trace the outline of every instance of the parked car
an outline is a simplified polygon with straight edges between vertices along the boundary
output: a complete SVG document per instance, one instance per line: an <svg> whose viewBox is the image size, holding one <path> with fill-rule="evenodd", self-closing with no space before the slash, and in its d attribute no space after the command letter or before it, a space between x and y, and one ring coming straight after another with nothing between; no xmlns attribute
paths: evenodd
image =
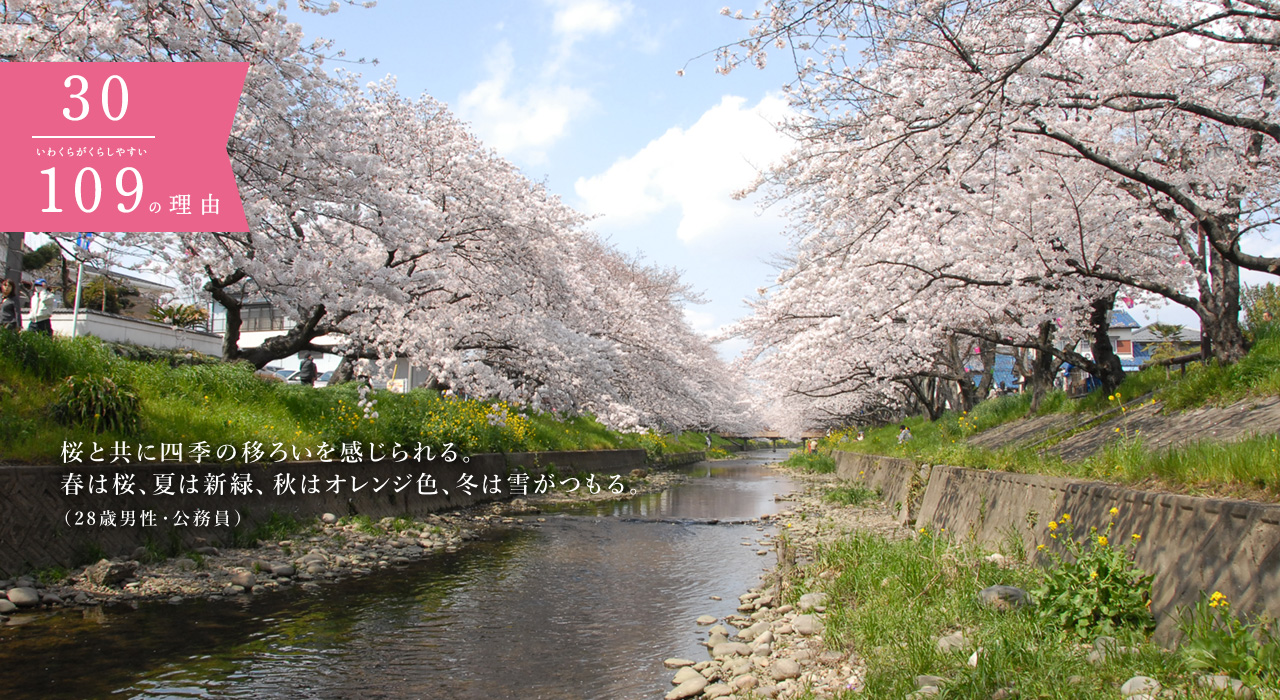
<svg viewBox="0 0 1280 700"><path fill-rule="evenodd" d="M279 373L289 371L282 368L269 365L255 371L255 375L261 378L276 381L283 381L283 377L281 377Z"/></svg>
<svg viewBox="0 0 1280 700"><path fill-rule="evenodd" d="M319 388L327 386L333 374L333 371L326 371L318 376L314 384L315 387Z"/></svg>
<svg viewBox="0 0 1280 700"><path fill-rule="evenodd" d="M278 377L287 383L299 383L299 381L294 378L299 370L281 369L276 371Z"/></svg>

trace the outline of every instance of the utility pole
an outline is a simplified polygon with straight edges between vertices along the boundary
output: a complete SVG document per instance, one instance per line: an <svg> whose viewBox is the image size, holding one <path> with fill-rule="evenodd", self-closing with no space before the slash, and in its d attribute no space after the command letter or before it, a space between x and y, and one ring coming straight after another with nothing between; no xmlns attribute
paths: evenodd
<svg viewBox="0 0 1280 700"><path fill-rule="evenodd" d="M7 241L5 263L5 278L10 279L17 289L21 289L22 257L22 246L25 235L21 232L7 232Z"/></svg>

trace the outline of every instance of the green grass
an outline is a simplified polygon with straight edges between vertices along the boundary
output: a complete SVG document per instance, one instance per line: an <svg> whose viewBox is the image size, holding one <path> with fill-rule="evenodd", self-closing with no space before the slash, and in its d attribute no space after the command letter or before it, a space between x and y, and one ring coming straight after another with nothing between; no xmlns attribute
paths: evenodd
<svg viewBox="0 0 1280 700"><path fill-rule="evenodd" d="M914 677L925 673L946 679L941 697L987 700L1001 688L1016 688L1016 698L1114 699L1125 680L1139 674L1155 677L1168 687L1183 687L1191 682L1189 670L1178 656L1160 649L1135 632L1125 643L1138 649L1136 654L1122 655L1096 666L1086 660L1088 649L1072 641L1064 631L1044 624L1030 608L1000 613L979 605L975 594L985 586L1001 584L1033 590L1041 583L1043 572L1026 564L1003 569L985 561L977 550L953 545L929 535L893 543L877 535L859 533L824 547L810 566L794 573L794 597L810 590L825 590L829 596L825 635L826 645L856 653L868 667L865 690L840 693L840 698L900 698L915 690ZM964 650L945 654L937 649L937 638L960 629L972 644ZM976 669L966 661L978 646L982 648ZM816 574L826 571L835 575L826 582Z"/></svg>
<svg viewBox="0 0 1280 700"><path fill-rule="evenodd" d="M848 485L832 488L823 494L823 499L828 502L848 506L861 506L881 499L881 494L877 491L861 485Z"/></svg>
<svg viewBox="0 0 1280 700"><path fill-rule="evenodd" d="M1081 461L1068 463L1053 454L1014 446L993 450L967 444L968 437L1029 415L1030 396L1012 395L982 402L970 412L947 412L935 422L919 415L902 421L910 428L914 439L903 445L898 444L898 423L865 431L864 440L856 440L856 428L837 432L823 442L824 449L837 449L913 459L925 463L1092 479L1184 492L1280 502L1280 436L1263 436L1230 443L1203 441L1163 450L1144 448L1140 435L1124 435L1100 452ZM1153 368L1130 374L1113 395L1096 392L1075 400L1058 391L1048 394L1036 414L1064 413L1081 422L1115 409L1119 404L1150 395L1154 400L1163 402L1166 413L1204 406L1224 406L1250 396L1280 396L1280 334L1274 326L1258 328L1256 343L1247 357L1232 367L1197 363L1184 373Z"/></svg>
<svg viewBox="0 0 1280 700"><path fill-rule="evenodd" d="M781 463L789 467L797 468L814 473L825 474L834 473L836 469L836 462L829 452L824 451L809 453L797 450Z"/></svg>
<svg viewBox="0 0 1280 700"><path fill-rule="evenodd" d="M380 455L390 455L397 444L411 453L420 442L438 456L449 443L457 453L644 448L655 455L705 449L705 435L687 431L678 437L612 431L589 415L567 416L532 412L501 402L457 399L419 388L404 394L374 392L376 419L366 414L354 383L317 389L257 378L249 365L212 361L185 365L182 356L139 361L120 358L112 349L93 338L63 339L28 333L0 333L0 415L4 415L7 429L0 434L0 460L41 464L61 460L63 442L108 445L125 438L133 445L155 445L148 458L157 459L160 444L180 443L186 447L202 441L213 447L236 446L235 457L215 461L228 462L254 461L245 457L244 444L261 444L260 462L319 458L321 444L333 448L337 459L341 443L360 442L366 452L375 444ZM130 436L111 431L95 433L92 425L64 425L54 421L51 408L62 380L71 375L107 377L139 396L140 429ZM713 445L721 447L729 444L715 435ZM194 461L188 450L182 461Z"/></svg>

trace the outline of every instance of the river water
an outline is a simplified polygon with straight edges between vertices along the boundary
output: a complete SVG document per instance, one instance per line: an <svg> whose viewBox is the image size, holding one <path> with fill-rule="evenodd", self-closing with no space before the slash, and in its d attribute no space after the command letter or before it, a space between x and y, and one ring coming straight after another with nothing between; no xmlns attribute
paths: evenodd
<svg viewBox="0 0 1280 700"><path fill-rule="evenodd" d="M415 563L325 585L316 594L293 590L231 601L115 606L39 616L23 624L0 627L0 698L522 698L662 698L672 673L661 662L671 656L705 660L705 629L693 622L702 613L722 617L735 611L738 595L759 582L760 574L774 564L772 548L759 542L768 531L740 522L782 509L774 495L790 492L792 483L762 465L783 455L763 450L732 461L701 463L684 469L696 478L665 492L542 515L547 521L531 528L496 529L454 552L432 555Z"/></svg>

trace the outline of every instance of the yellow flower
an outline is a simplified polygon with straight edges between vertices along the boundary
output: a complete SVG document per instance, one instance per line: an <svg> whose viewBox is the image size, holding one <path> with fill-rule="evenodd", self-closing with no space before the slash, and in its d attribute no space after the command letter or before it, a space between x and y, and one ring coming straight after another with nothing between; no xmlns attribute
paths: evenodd
<svg viewBox="0 0 1280 700"><path fill-rule="evenodd" d="M1096 539L1099 546L1105 546L1109 543L1107 537L1104 536L1100 536Z"/></svg>
<svg viewBox="0 0 1280 700"><path fill-rule="evenodd" d="M1071 520L1071 515L1068 513L1064 513L1060 519L1064 522L1070 522Z"/></svg>
<svg viewBox="0 0 1280 700"><path fill-rule="evenodd" d="M1141 535L1136 533L1131 536L1133 540L1135 543L1141 540Z"/></svg>
<svg viewBox="0 0 1280 700"><path fill-rule="evenodd" d="M1050 521L1048 524L1048 528L1052 531L1056 530L1058 527L1058 523L1055 521Z"/></svg>
<svg viewBox="0 0 1280 700"><path fill-rule="evenodd" d="M1097 578L1098 574L1096 570L1092 570L1090 576L1091 580Z"/></svg>
<svg viewBox="0 0 1280 700"><path fill-rule="evenodd" d="M1110 515L1113 516L1117 516L1119 512L1118 508L1116 507L1112 507L1109 511Z"/></svg>
<svg viewBox="0 0 1280 700"><path fill-rule="evenodd" d="M1037 551L1043 551L1046 549L1046 545L1042 544L1038 545L1037 546Z"/></svg>

